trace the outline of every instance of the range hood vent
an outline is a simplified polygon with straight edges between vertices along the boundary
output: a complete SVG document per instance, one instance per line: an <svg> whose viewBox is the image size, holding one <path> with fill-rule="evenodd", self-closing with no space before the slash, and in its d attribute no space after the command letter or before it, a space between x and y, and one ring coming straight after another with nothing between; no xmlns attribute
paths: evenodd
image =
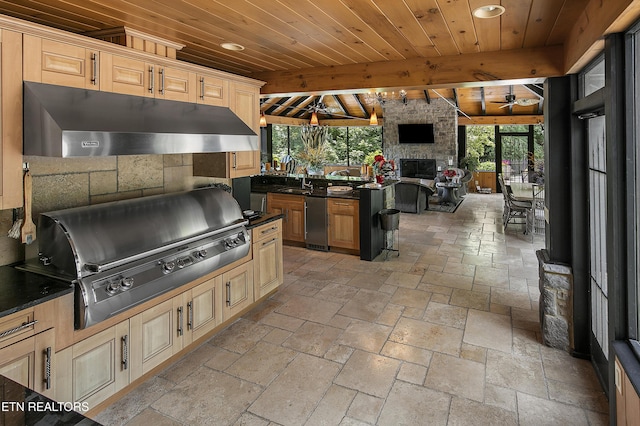
<svg viewBox="0 0 640 426"><path fill-rule="evenodd" d="M202 153L258 150L258 136L237 116L229 108L111 93L29 82L24 82L24 155L63 157L61 158L124 155Z"/></svg>

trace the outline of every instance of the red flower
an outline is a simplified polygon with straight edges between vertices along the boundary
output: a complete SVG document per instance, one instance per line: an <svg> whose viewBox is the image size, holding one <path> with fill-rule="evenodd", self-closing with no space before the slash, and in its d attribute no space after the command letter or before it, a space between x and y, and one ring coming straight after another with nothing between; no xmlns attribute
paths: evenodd
<svg viewBox="0 0 640 426"><path fill-rule="evenodd" d="M456 171L452 169L447 169L443 171L444 176L450 178L456 176Z"/></svg>
<svg viewBox="0 0 640 426"><path fill-rule="evenodd" d="M384 156L382 155L376 155L374 158L374 162L379 162L384 161Z"/></svg>

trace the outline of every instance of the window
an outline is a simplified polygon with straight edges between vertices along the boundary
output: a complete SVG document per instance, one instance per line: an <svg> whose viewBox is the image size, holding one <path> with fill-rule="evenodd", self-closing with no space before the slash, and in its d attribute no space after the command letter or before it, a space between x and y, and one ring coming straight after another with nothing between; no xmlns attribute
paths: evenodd
<svg viewBox="0 0 640 426"><path fill-rule="evenodd" d="M333 165L358 166L364 164L373 153L382 151L382 126L367 126L365 127L330 127L328 131L328 152L327 163ZM286 154L295 158L302 148L302 140L300 136L300 126L272 125L272 151L274 159L281 160Z"/></svg>

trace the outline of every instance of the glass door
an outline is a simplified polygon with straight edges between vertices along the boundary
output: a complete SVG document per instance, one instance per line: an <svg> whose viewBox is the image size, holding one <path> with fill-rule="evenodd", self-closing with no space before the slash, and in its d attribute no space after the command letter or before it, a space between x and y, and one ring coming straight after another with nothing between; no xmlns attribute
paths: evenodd
<svg viewBox="0 0 640 426"><path fill-rule="evenodd" d="M500 159L503 179L507 182L528 182L529 170L529 135L501 135L500 142L501 150L501 157Z"/></svg>
<svg viewBox="0 0 640 426"><path fill-rule="evenodd" d="M607 215L607 184L605 115L590 118L586 123L587 127L589 203L589 216L588 223L590 231L589 236L589 273L591 308L591 348L594 364L603 378L608 377L607 368L607 363L609 348L609 323L607 269L607 243L606 239Z"/></svg>

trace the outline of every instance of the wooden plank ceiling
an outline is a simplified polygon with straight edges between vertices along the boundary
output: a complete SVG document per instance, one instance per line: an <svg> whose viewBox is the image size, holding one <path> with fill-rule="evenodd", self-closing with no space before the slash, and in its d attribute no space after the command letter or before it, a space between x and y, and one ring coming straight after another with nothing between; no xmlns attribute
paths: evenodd
<svg viewBox="0 0 640 426"><path fill-rule="evenodd" d="M306 120L314 103L323 118L368 118L376 104L369 101L373 93L406 92L406 99L432 100L443 96L460 110L460 117L468 116L490 121L498 117L521 116L522 120L541 120L543 103L541 87L545 77L563 74L572 64L563 64L563 47L578 21L585 21L584 10L596 0L268 0L0 0L0 13L77 33L125 26L186 45L178 54L178 59L267 81L263 92L262 109L273 122L284 118ZM500 4L507 10L501 17L488 19L475 18L471 11L486 4ZM424 74L440 71L440 76L418 79L406 64L416 64L425 69ZM609 0L607 7L627 11L638 0ZM241 44L244 50L230 51L220 46L226 42ZM383 73L386 77L383 87L371 83ZM313 88L313 72L324 81ZM352 73L354 69L372 71L370 75ZM519 103L504 104L511 95ZM602 28L609 28L609 22L602 22ZM377 115L383 114L378 104Z"/></svg>

